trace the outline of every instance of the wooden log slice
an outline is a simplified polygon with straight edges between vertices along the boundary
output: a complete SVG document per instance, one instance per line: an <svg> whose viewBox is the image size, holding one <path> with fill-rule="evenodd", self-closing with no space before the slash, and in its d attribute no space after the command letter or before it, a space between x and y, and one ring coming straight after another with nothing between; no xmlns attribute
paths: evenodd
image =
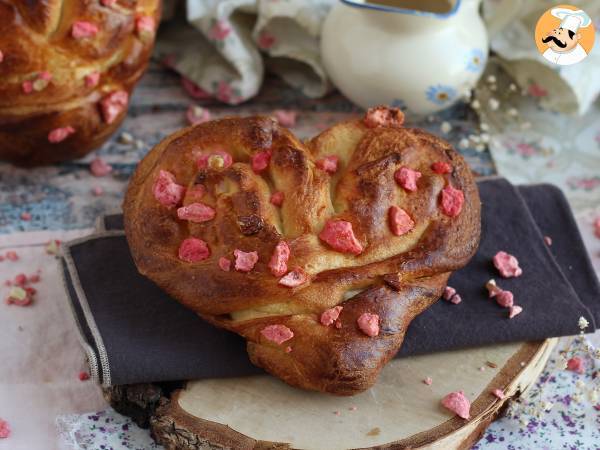
<svg viewBox="0 0 600 450"><path fill-rule="evenodd" d="M539 342L510 344L407 358L392 361L382 372L377 384L371 389L354 397L339 397L291 388L272 376L261 376L188 382L183 388L173 392L169 398L163 397L150 423L154 438L169 450L228 449L350 449L357 448L450 450L471 448L509 399L517 397L536 381L556 343L556 338ZM460 419L440 406L440 399L447 393L462 389L472 402L471 420ZM506 398L502 401L490 393L497 388L505 390ZM434 382L429 387L421 381L430 376Z"/></svg>

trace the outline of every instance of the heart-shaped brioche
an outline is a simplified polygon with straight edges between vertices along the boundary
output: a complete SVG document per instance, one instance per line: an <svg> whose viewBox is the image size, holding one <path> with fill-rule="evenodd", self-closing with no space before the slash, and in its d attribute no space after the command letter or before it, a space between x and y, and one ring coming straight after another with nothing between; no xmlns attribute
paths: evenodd
<svg viewBox="0 0 600 450"><path fill-rule="evenodd" d="M135 84L144 72L151 54L160 15L161 0L1 0L0 5L0 158L25 166L48 164L81 157L103 143L118 127L126 115L129 98Z"/></svg>
<svg viewBox="0 0 600 450"><path fill-rule="evenodd" d="M370 387L387 361L397 352L412 319L440 298L451 271L464 266L478 247L480 231L480 204L476 184L465 161L448 143L419 129L403 128L401 111L382 107L370 110L364 119L339 123L304 144L268 117L227 118L184 129L163 140L141 162L132 179L124 202L125 228L130 248L139 271L205 320L244 336L251 361L293 386L343 395L353 395Z"/></svg>

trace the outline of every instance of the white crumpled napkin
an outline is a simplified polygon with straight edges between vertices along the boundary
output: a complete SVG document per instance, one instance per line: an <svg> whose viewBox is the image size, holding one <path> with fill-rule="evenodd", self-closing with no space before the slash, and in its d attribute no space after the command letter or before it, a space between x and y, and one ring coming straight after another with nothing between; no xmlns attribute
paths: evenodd
<svg viewBox="0 0 600 450"><path fill-rule="evenodd" d="M266 67L279 75L288 83L309 97L319 97L328 92L330 86L320 60L319 37L322 23L334 0L186 0L186 17L182 17L182 11L176 14L173 0L167 3L165 8L168 13L163 19L156 49L158 56L170 66L209 94L226 103L237 104L250 98L257 93L262 83Z"/></svg>

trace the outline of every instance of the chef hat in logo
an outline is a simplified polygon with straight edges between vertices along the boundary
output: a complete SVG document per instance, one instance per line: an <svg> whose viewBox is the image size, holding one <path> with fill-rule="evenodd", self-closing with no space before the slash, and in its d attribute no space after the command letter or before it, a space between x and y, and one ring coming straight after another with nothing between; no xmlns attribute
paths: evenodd
<svg viewBox="0 0 600 450"><path fill-rule="evenodd" d="M585 28L591 24L591 18L582 10L574 10L563 8L554 8L551 10L551 14L561 20L560 27L564 29L570 30L575 33L581 28Z"/></svg>

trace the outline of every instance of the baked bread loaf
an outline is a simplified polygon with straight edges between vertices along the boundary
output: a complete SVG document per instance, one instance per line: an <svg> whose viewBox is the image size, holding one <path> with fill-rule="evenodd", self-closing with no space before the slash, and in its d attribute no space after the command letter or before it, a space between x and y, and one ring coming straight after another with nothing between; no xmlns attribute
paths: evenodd
<svg viewBox="0 0 600 450"><path fill-rule="evenodd" d="M25 166L47 164L80 157L102 144L117 128L126 114L129 97L134 86L145 70L153 45L155 32L160 16L160 0L46 0L42 1L0 0L0 158Z"/></svg>
<svg viewBox="0 0 600 450"><path fill-rule="evenodd" d="M140 272L207 321L244 336L251 361L293 386L350 396L371 387L384 364L398 352L410 321L440 298L451 272L465 265L478 247L480 231L480 204L476 184L465 161L448 143L423 131L402 127L402 112L382 107L370 110L364 119L339 123L304 144L269 117L225 118L184 129L163 140L142 160L131 180L124 203L125 230L133 257Z"/></svg>

